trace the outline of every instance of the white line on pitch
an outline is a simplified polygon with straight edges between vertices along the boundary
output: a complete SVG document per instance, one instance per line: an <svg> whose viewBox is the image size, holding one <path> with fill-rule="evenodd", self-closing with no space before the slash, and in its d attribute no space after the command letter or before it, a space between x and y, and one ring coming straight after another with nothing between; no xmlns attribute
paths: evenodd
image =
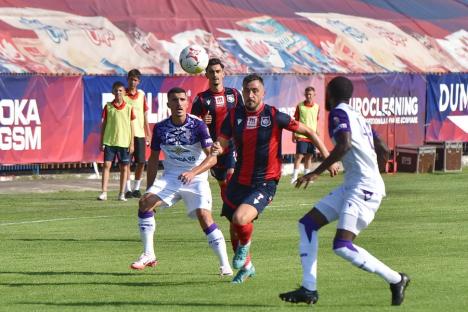
<svg viewBox="0 0 468 312"><path fill-rule="evenodd" d="M61 221L72 220L89 219L106 218L113 217L111 216L95 216L93 217L84 217L68 218L64 218L50 219L42 220L24 221L20 222L4 223L0 223L0 226L15 225L27 224L40 223L50 222Z"/></svg>

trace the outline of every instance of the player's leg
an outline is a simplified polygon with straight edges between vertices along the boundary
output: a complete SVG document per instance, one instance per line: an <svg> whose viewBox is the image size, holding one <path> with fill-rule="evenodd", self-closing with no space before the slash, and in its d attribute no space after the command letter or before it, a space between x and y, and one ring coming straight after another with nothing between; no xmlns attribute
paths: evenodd
<svg viewBox="0 0 468 312"><path fill-rule="evenodd" d="M124 190L125 190L125 186L127 179L127 175L129 170L130 158L130 153L129 153L127 148L118 148L117 157L118 155L120 170L120 183L118 200L121 201L127 201Z"/></svg>
<svg viewBox="0 0 468 312"><path fill-rule="evenodd" d="M291 184L295 183L296 179L297 180L300 170L300 168L304 155L300 153L296 153L295 155L293 173L291 179ZM301 142L297 142L297 145L301 144L299 143Z"/></svg>
<svg viewBox="0 0 468 312"><path fill-rule="evenodd" d="M102 191L100 195L99 195L97 199L100 200L107 200L107 196L108 184L112 162L113 162L116 155L116 151L111 147L107 146L105 146L104 151L104 159L102 176L101 187Z"/></svg>
<svg viewBox="0 0 468 312"><path fill-rule="evenodd" d="M317 265L318 243L318 230L325 225L337 219L339 215L337 210L334 207L340 206L343 200L341 194L344 192L340 186L331 192L317 203L314 208L300 219L298 223L298 228L300 237L299 248L299 254L301 259L302 271L303 275L302 280L301 287L292 291L280 294L279 297L285 301L295 303L303 302L308 304L317 302L318 298L317 285Z"/></svg>
<svg viewBox="0 0 468 312"><path fill-rule="evenodd" d="M180 199L178 192L178 182L174 182L163 177L155 181L155 182L139 200L138 219L138 223L141 240L143 244L143 252L139 258L135 262L131 264L131 269L141 270L148 266L153 267L157 264L156 256L154 250L154 236L156 228L156 224L154 216L155 211L159 206L159 209L172 206Z"/></svg>
<svg viewBox="0 0 468 312"><path fill-rule="evenodd" d="M361 231L367 227L372 220L375 212L380 204L382 196L368 192L363 192L359 194L359 190L353 192L345 202L345 208L340 216L335 237L333 243L333 249L336 254L349 262L353 265L368 272L377 274L390 284L390 288L392 292L392 305L400 305L404 298L404 292L409 282L409 278L405 273L401 274L395 271L382 262L363 248L355 244L354 240Z"/></svg>
<svg viewBox="0 0 468 312"><path fill-rule="evenodd" d="M197 218L201 227L205 234L210 247L219 259L221 275L232 275L232 270L229 263L225 240L223 234L214 221L211 213L212 207L212 199L210 186L207 180L203 180L201 181L193 181L188 185L182 187L180 192L181 196L184 201L189 216Z"/></svg>
<svg viewBox="0 0 468 312"><path fill-rule="evenodd" d="M229 276L234 275L230 265L227 253L227 249L225 240L222 232L214 221L212 217L211 211L206 209L201 208L196 210L196 215L201 227L205 234L210 247L219 259L220 267L220 276Z"/></svg>
<svg viewBox="0 0 468 312"><path fill-rule="evenodd" d="M141 193L140 189L145 166L146 156L146 143L145 138L135 138L135 148L134 157L136 165L135 172L135 176L132 197L137 198L141 198Z"/></svg>
<svg viewBox="0 0 468 312"><path fill-rule="evenodd" d="M308 153L304 155L304 174L308 174L312 169L312 154Z"/></svg>

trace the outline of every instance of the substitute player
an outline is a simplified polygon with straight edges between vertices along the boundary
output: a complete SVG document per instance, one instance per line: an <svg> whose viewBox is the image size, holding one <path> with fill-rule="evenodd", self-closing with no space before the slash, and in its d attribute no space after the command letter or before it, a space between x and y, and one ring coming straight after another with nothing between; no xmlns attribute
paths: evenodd
<svg viewBox="0 0 468 312"><path fill-rule="evenodd" d="M312 172L299 178L296 184L296 188L315 180L327 167L336 162L342 160L345 172L344 183L335 189L316 204L314 208L299 220L300 243L299 247L303 271L302 285L299 289L279 295L282 300L295 303L299 302L314 303L318 301L317 284L317 268L318 230L325 225L338 219L337 229L333 243L333 250L336 254L357 267L380 276L389 284L392 295L391 305L399 305L403 302L405 290L410 280L406 274L397 272L390 268L365 250L353 242L357 235L369 225L378 209L385 192L385 186L379 172L374 145L381 140L373 134L370 126L359 113L353 110L348 104L353 92L353 86L351 81L344 77L336 77L330 81L326 89L326 108L329 112L329 133L336 143L329 156Z"/></svg>
<svg viewBox="0 0 468 312"><path fill-rule="evenodd" d="M253 228L253 222L271 201L275 195L276 187L281 175L281 138L283 129L303 134L310 138L324 155L328 155L326 148L314 132L308 127L293 119L288 115L263 102L265 92L262 78L256 74L252 74L245 77L243 81L243 96L246 106L238 106L230 110L222 125L218 141L212 146L212 152L222 154L224 148L229 147L231 138L233 140L237 155L237 161L233 176L229 182L225 196L222 214L228 218L239 241L233 260L234 269L240 269L234 278L232 283L242 283L249 277L255 275L255 269L251 262L249 253ZM329 167L332 175L336 174L338 168L334 165Z"/></svg>
<svg viewBox="0 0 468 312"><path fill-rule="evenodd" d="M149 109L146 100L145 93L141 90L137 88L141 81L141 75L140 71L136 69L131 69L127 75L127 82L128 84L126 92L125 101L132 106L136 117L135 121L134 146L134 152L131 158L133 158L136 164L134 186L131 185L131 174L130 165L128 169L125 197L130 198L134 197L137 198L141 197L140 187L146 161L146 146L150 141L150 132L147 115Z"/></svg>
<svg viewBox="0 0 468 312"><path fill-rule="evenodd" d="M168 106L171 111L171 116L155 125L151 145L151 154L148 162L147 177L147 192L140 198L138 214L140 233L144 249L143 253L138 260L131 264L131 268L139 270L149 266L154 267L157 262L154 250L153 241L156 226L154 216L154 211L172 206L180 200L184 201L188 216L192 218L197 218L201 227L205 233L209 245L220 260L220 275L232 275L233 273L229 263L224 236L213 220L211 212L212 200L207 171L216 163L216 156L209 155L212 140L204 122L195 116L187 114L188 100L185 89L174 88L168 91ZM159 155L162 150L164 154L164 173L160 178L156 179L159 163Z"/></svg>

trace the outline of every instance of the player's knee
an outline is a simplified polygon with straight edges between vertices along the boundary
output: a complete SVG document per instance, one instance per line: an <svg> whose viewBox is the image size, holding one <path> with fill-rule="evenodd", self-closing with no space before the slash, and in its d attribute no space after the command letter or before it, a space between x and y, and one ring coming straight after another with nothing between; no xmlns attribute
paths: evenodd
<svg viewBox="0 0 468 312"><path fill-rule="evenodd" d="M245 225L251 222L250 218L247 216L246 215L234 214L232 218L232 223L236 225Z"/></svg>
<svg viewBox="0 0 468 312"><path fill-rule="evenodd" d="M347 260L352 260L352 254L358 252L351 240L338 239L334 239L333 244L333 250L335 254Z"/></svg>
<svg viewBox="0 0 468 312"><path fill-rule="evenodd" d="M151 194L146 194L140 198L139 203L139 211L143 212L143 213L151 210L154 208L157 202L157 198L155 195Z"/></svg>

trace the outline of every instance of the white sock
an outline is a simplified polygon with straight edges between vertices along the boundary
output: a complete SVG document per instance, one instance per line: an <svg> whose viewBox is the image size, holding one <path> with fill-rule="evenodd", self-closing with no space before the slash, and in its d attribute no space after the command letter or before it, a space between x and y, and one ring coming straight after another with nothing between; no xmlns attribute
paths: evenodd
<svg viewBox="0 0 468 312"><path fill-rule="evenodd" d="M204 230L208 241L208 243L211 248L218 257L219 258L220 266L230 266L228 258L226 245L224 237L222 233L219 229L215 223L211 225L211 226Z"/></svg>
<svg viewBox="0 0 468 312"><path fill-rule="evenodd" d="M126 192L130 191L131 192L132 190L131 185L131 181L130 179L126 181Z"/></svg>
<svg viewBox="0 0 468 312"><path fill-rule="evenodd" d="M302 223L298 223L298 227L300 235L299 251L301 260L302 268L303 273L302 286L310 290L317 290L317 264L318 242L318 231L306 231L306 226ZM307 233L307 232L311 233L310 234L310 241Z"/></svg>
<svg viewBox="0 0 468 312"><path fill-rule="evenodd" d="M307 174L311 172L311 170L309 169L304 169L304 174Z"/></svg>
<svg viewBox="0 0 468 312"><path fill-rule="evenodd" d="M152 217L143 218L139 217L138 219L138 223L140 232L140 237L142 241L144 249L144 254L149 255L153 255L155 254L154 250L154 246L153 239L156 227L155 219L153 215Z"/></svg>
<svg viewBox="0 0 468 312"><path fill-rule="evenodd" d="M292 180L296 180L298 177L298 171L300 170L296 169L293 169L292 178Z"/></svg>
<svg viewBox="0 0 468 312"><path fill-rule="evenodd" d="M334 252L341 257L350 262L355 266L369 272L374 273L380 276L388 283L396 283L400 282L401 278L399 273L393 270L376 258L369 253L364 249L354 244L350 241L342 240L334 240Z"/></svg>
<svg viewBox="0 0 468 312"><path fill-rule="evenodd" d="M134 183L134 190L139 190L141 185L141 180L135 180Z"/></svg>

